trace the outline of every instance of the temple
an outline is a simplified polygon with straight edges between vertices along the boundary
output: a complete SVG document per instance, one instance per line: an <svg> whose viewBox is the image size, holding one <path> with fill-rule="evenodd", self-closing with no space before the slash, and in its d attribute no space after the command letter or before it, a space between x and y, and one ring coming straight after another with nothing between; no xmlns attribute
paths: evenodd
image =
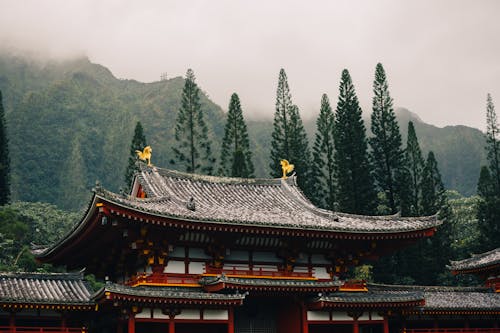
<svg viewBox="0 0 500 333"><path fill-rule="evenodd" d="M36 332L197 333L273 333L380 332L494 332L499 332L500 298L498 291L498 250L494 256L496 261L490 270L481 269L489 259L483 260L478 272L487 272L487 286L471 288L400 286L373 284L349 279L349 269L367 260L374 260L434 234L441 223L436 216L404 218L399 216L362 216L323 210L312 205L298 189L294 175L287 179L248 179L202 176L142 165L136 177L130 194L115 194L97 186L85 216L63 239L49 247L34 251L39 261L62 266L79 273L42 274L12 273L0 275L0 332ZM106 282L100 290L94 292L83 279L82 270ZM454 272L480 266L463 261L452 263Z"/></svg>

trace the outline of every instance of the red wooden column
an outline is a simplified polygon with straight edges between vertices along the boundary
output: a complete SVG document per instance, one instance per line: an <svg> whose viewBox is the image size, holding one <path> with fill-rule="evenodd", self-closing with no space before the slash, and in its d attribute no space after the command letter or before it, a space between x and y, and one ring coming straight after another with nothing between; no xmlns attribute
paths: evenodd
<svg viewBox="0 0 500 333"><path fill-rule="evenodd" d="M388 316L384 316L383 327L383 333L389 333L389 329Z"/></svg>
<svg viewBox="0 0 500 333"><path fill-rule="evenodd" d="M64 312L62 313L61 314L61 329L64 330L68 327L67 326L66 313Z"/></svg>
<svg viewBox="0 0 500 333"><path fill-rule="evenodd" d="M15 318L15 312L11 312L10 314L9 321L9 331L13 333L14 332L16 331Z"/></svg>
<svg viewBox="0 0 500 333"><path fill-rule="evenodd" d="M135 316L132 312L129 314L128 323L128 333L135 333Z"/></svg>
<svg viewBox="0 0 500 333"><path fill-rule="evenodd" d="M230 307L228 310L228 333L234 333L234 308Z"/></svg>
<svg viewBox="0 0 500 333"><path fill-rule="evenodd" d="M175 326L174 317L172 314L169 319L169 328L168 332L171 333L175 333Z"/></svg>
<svg viewBox="0 0 500 333"><path fill-rule="evenodd" d="M307 310L306 306L302 303L300 307L301 311L301 317L302 329L302 333L308 333L308 327L307 314Z"/></svg>
<svg viewBox="0 0 500 333"><path fill-rule="evenodd" d="M359 325L358 318L356 317L352 318L354 319L353 328L353 333L359 333Z"/></svg>

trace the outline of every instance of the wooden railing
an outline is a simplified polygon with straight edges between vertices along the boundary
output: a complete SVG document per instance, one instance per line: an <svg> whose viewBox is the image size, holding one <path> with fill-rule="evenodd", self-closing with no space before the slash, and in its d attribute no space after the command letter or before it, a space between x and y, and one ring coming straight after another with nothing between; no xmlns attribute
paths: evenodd
<svg viewBox="0 0 500 333"><path fill-rule="evenodd" d="M154 273L148 274L144 273L135 276L125 283L130 286L145 285L198 285L199 275L192 275L169 273Z"/></svg>
<svg viewBox="0 0 500 333"><path fill-rule="evenodd" d="M405 329L401 330L401 333L500 333L500 328L430 328L426 329Z"/></svg>
<svg viewBox="0 0 500 333"><path fill-rule="evenodd" d="M4 326L0 326L0 333L87 333L87 328L73 328L51 327L23 327L19 326L15 327Z"/></svg>
<svg viewBox="0 0 500 333"><path fill-rule="evenodd" d="M297 272L277 271L267 270L263 268L244 269L237 267L226 267L221 269L206 267L206 274L220 274L241 276L258 277L262 277L266 276L280 278L278 277L301 278L313 278L313 271L309 272Z"/></svg>

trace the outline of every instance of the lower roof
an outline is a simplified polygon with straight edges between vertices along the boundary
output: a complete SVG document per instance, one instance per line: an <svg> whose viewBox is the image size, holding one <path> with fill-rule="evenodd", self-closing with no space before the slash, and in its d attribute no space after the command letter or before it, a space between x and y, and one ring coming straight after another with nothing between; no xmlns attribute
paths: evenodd
<svg viewBox="0 0 500 333"><path fill-rule="evenodd" d="M83 273L0 273L0 304L40 304L63 305L93 305L94 303L91 299L92 290L83 278Z"/></svg>
<svg viewBox="0 0 500 333"><path fill-rule="evenodd" d="M370 284L369 289L378 293L405 292L413 292L420 293L425 300L425 305L421 307L421 310L434 310L459 311L463 310L470 311L474 310L479 311L500 311L500 293L495 293L492 289L483 287L457 287L435 286L416 286L394 285Z"/></svg>
<svg viewBox="0 0 500 333"><path fill-rule="evenodd" d="M486 269L495 267L500 265L500 248L498 248L484 253L478 254L474 254L469 258L463 260L455 261L451 261L449 268L457 273L465 273L469 271L485 270Z"/></svg>
<svg viewBox="0 0 500 333"><path fill-rule="evenodd" d="M233 304L240 305L247 294L231 293L233 294L211 293L206 292L200 288L174 287L143 286L133 287L112 283L107 283L102 289L95 294L93 298L97 301L104 300L112 300L116 299L125 301L140 302L148 302L155 299L155 303L164 303L168 304L175 303L202 304Z"/></svg>

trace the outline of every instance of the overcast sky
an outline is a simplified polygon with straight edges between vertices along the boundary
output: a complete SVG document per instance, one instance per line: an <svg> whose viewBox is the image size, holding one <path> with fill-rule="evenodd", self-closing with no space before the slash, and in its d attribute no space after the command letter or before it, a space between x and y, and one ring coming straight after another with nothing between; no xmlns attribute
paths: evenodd
<svg viewBox="0 0 500 333"><path fill-rule="evenodd" d="M106 66L119 78L128 78L146 82L157 81L163 71L170 77L184 75L187 68L192 68L202 89L217 103L226 109L232 92L239 93L246 117L266 116L272 119L279 68L284 67L287 73L293 100L300 108L304 118L318 113L321 95L327 92L332 103L336 104L340 74L343 68L349 69L365 114L371 112L372 84L376 62L381 62L387 72L390 90L396 106L405 107L418 114L424 121L437 125L462 124L484 129L486 95L489 91L500 109L500 1L421 0L311 1L217 1L130 1L76 0L44 1L0 0L0 47L16 49L53 57L88 56L91 61Z"/></svg>

